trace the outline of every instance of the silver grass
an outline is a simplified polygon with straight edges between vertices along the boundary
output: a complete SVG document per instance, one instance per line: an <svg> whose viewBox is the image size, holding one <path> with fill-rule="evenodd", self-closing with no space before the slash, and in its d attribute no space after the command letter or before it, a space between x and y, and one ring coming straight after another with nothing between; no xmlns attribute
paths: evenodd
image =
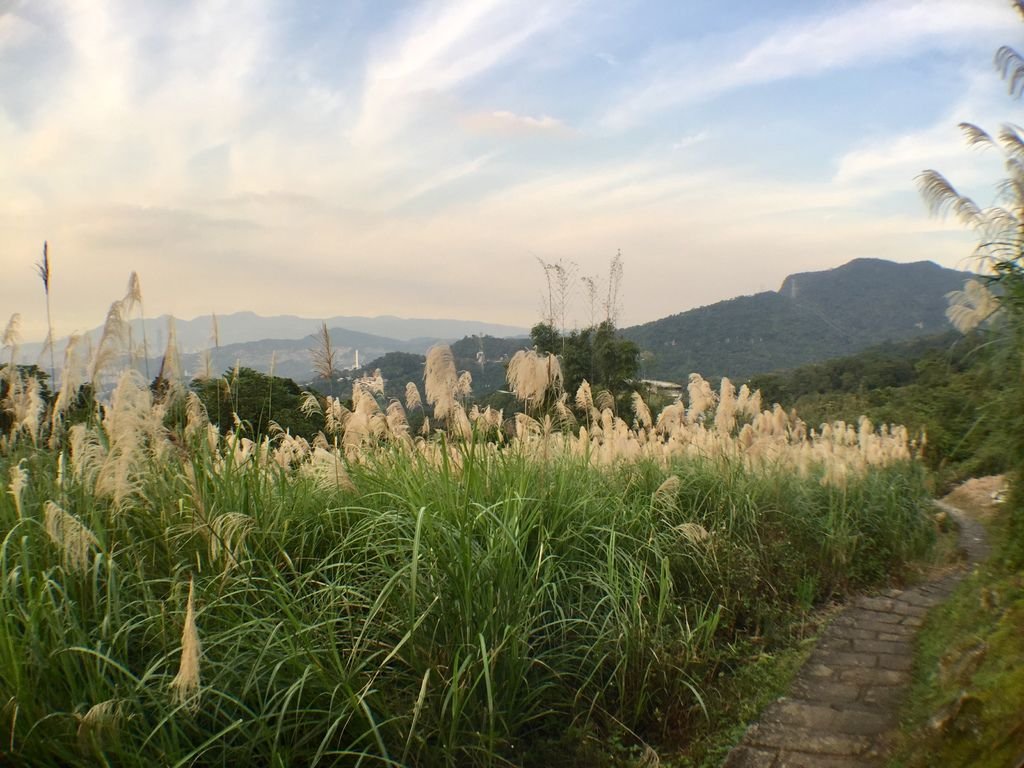
<svg viewBox="0 0 1024 768"><path fill-rule="evenodd" d="M10 317L0 340L0 344L9 351L8 358L8 369L6 372L9 377L12 376L16 368L14 363L17 355L17 350L20 344L21 336L20 338L21 315L18 313L14 313Z"/></svg>
<svg viewBox="0 0 1024 768"><path fill-rule="evenodd" d="M736 424L737 400L735 387L728 378L722 377L718 402L715 417L715 430L723 435L731 433Z"/></svg>
<svg viewBox="0 0 1024 768"><path fill-rule="evenodd" d="M576 419L572 411L567 402L568 393L564 392L556 399L554 405L555 413L558 420L559 428L563 430L573 430L576 426Z"/></svg>
<svg viewBox="0 0 1024 768"><path fill-rule="evenodd" d="M391 434L399 437L408 435L409 427L405 412L400 402L396 399L392 399L386 409L386 417L389 430Z"/></svg>
<svg viewBox="0 0 1024 768"><path fill-rule="evenodd" d="M434 418L439 419L447 419L454 408L458 381L453 355L449 345L439 344L427 351L424 372L424 376L426 400L428 404L434 405Z"/></svg>
<svg viewBox="0 0 1024 768"><path fill-rule="evenodd" d="M415 383L410 381L406 384L405 391L405 406L407 410L412 410L419 407L422 407L422 403L419 391Z"/></svg>
<svg viewBox="0 0 1024 768"><path fill-rule="evenodd" d="M204 404L196 392L190 391L186 398L186 420L185 435L186 439L190 441L199 433L205 434L206 427L209 423L208 415Z"/></svg>
<svg viewBox="0 0 1024 768"><path fill-rule="evenodd" d="M990 321L999 311L1000 305L998 300L981 281L972 279L965 282L963 290L953 291L946 294L949 305L946 310L946 316L958 331L965 334L986 322Z"/></svg>
<svg viewBox="0 0 1024 768"><path fill-rule="evenodd" d="M61 384L55 401L51 418L51 435L56 436L62 417L67 411L77 394L80 387L86 380L88 361L88 352L81 336L74 333L69 339L65 348L64 361L61 376Z"/></svg>
<svg viewBox="0 0 1024 768"><path fill-rule="evenodd" d="M652 505L655 509L662 510L669 509L673 506L676 495L681 484L681 481L678 475L671 475L662 482L652 495Z"/></svg>
<svg viewBox="0 0 1024 768"><path fill-rule="evenodd" d="M715 404L715 397L709 383L696 373L691 373L688 380L687 392L690 405L687 411L688 420L693 423Z"/></svg>
<svg viewBox="0 0 1024 768"><path fill-rule="evenodd" d="M22 459L15 465L10 468L9 472L10 480L8 490L13 499L18 520L21 520L23 515L23 502L22 497L23 491L28 481L28 472L23 466L26 460Z"/></svg>
<svg viewBox="0 0 1024 768"><path fill-rule="evenodd" d="M588 413L595 407L590 384L586 379L583 379L576 393L575 398L576 407L585 413Z"/></svg>
<svg viewBox="0 0 1024 768"><path fill-rule="evenodd" d="M557 391L562 385L562 371L557 358L553 355L540 355L534 350L519 350L508 363L507 376L509 387L514 394L528 406L539 406L543 401L548 391Z"/></svg>
<svg viewBox="0 0 1024 768"><path fill-rule="evenodd" d="M94 746L104 737L115 732L118 724L122 717L122 704L114 698L94 705L83 715L78 718L77 738L80 750L84 752Z"/></svg>
<svg viewBox="0 0 1024 768"><path fill-rule="evenodd" d="M601 389L597 393L594 399L595 408L600 412L607 410L614 411L615 405L615 401L613 396L609 390L605 389Z"/></svg>
<svg viewBox="0 0 1024 768"><path fill-rule="evenodd" d="M173 317L169 317L167 323L167 342L158 378L166 383L168 400L180 394L183 388L181 362L176 337L176 325Z"/></svg>
<svg viewBox="0 0 1024 768"><path fill-rule="evenodd" d="M208 523L210 559L215 562L219 561L223 558L225 574L238 565L245 539L256 523L252 517L239 512L229 512L218 516Z"/></svg>
<svg viewBox="0 0 1024 768"><path fill-rule="evenodd" d="M316 395L309 392L303 392L300 407L300 411L304 416L308 418L314 415L323 415L323 410Z"/></svg>
<svg viewBox="0 0 1024 768"><path fill-rule="evenodd" d="M328 329L324 321L316 337L316 347L311 350L313 369L319 377L333 383L337 372L337 358L338 350L333 346Z"/></svg>
<svg viewBox="0 0 1024 768"><path fill-rule="evenodd" d="M452 409L450 421L454 436L467 441L471 439L473 435L472 426L464 408L461 403L456 402Z"/></svg>
<svg viewBox="0 0 1024 768"><path fill-rule="evenodd" d="M102 371L121 356L127 337L127 326L123 318L123 306L121 301L115 301L109 307L100 340L94 352L90 367L89 376L95 391L100 391L100 378Z"/></svg>
<svg viewBox="0 0 1024 768"><path fill-rule="evenodd" d="M458 377L456 387L456 396L459 398L468 398L472 393L472 374L468 371L462 371Z"/></svg>
<svg viewBox="0 0 1024 768"><path fill-rule="evenodd" d="M709 540L709 532L701 525L697 523L688 522L676 526L675 529L683 538L693 544L700 544Z"/></svg>
<svg viewBox="0 0 1024 768"><path fill-rule="evenodd" d="M41 422L45 408L45 403L41 394L41 384L35 376L22 377L18 374L9 384L8 393L3 407L10 413L12 420L10 431L10 436L13 443L20 433L27 435L34 445L38 444Z"/></svg>
<svg viewBox="0 0 1024 768"><path fill-rule="evenodd" d="M653 424L651 413L649 408L639 393L634 391L632 395L632 406L637 423L640 428L650 428Z"/></svg>
<svg viewBox="0 0 1024 768"><path fill-rule="evenodd" d="M181 644L182 648L178 673L171 682L172 696L175 703L194 711L198 708L200 696L200 675L201 645L196 624L194 600L194 578L190 577L185 619L183 627Z"/></svg>
<svg viewBox="0 0 1024 768"><path fill-rule="evenodd" d="M89 568L89 549L98 546L98 541L92 532L76 517L66 512L52 500L44 503L44 527L49 537L60 550L64 566L72 571L83 573Z"/></svg>

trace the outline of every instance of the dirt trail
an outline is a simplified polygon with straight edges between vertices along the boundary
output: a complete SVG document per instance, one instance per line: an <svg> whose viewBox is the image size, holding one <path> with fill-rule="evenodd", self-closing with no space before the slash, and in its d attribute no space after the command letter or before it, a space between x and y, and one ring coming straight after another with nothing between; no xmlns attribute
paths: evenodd
<svg viewBox="0 0 1024 768"><path fill-rule="evenodd" d="M770 705L727 757L722 768L866 768L884 765L888 735L898 724L898 712L910 678L914 653L913 640L929 609L946 599L971 566L987 557L991 549L973 510L984 512L989 506L994 477L968 482L936 504L959 524L958 540L968 566L924 584L902 590L892 589L873 597L859 597L830 623L792 684L789 694ZM960 507L972 510L970 517Z"/></svg>

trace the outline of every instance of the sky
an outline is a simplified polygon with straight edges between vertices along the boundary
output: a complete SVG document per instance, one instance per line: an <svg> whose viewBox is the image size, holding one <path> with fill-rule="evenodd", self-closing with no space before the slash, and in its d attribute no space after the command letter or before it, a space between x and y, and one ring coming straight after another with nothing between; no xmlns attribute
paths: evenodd
<svg viewBox="0 0 1024 768"><path fill-rule="evenodd" d="M45 302L35 264L49 241L53 322L57 336L96 327L136 270L148 317L168 313L184 318L243 310L317 317L345 314L476 319L529 327L540 318L545 284L542 263L563 263L576 276L606 279L611 258L620 251L624 268L619 325L637 324L738 295L777 289L788 273L832 268L860 256L968 268L973 237L954 222L929 217L913 179L933 167L985 205L995 202L999 157L967 148L956 125L966 120L995 131L1003 122L1024 122L991 61L998 46L1020 44L1024 27L1007 0L493 0L418 2L384 0L0 0L0 325L18 311L25 341L45 336ZM589 310L576 280L566 324L589 323Z"/></svg>

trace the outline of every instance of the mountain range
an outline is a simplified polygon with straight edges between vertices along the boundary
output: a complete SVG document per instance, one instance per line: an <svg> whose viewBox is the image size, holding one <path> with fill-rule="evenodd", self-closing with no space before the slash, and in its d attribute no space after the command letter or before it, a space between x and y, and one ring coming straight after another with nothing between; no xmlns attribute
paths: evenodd
<svg viewBox="0 0 1024 768"><path fill-rule="evenodd" d="M793 274L785 278L779 290L731 299L621 330L624 336L636 342L643 351L643 375L647 378L685 382L690 372L697 372L710 379L725 376L741 381L755 374L786 369L809 363L847 355L877 344L944 332L951 328L945 316L948 292L961 289L971 273L947 269L928 261L905 264L863 257L831 270Z"/></svg>
<svg viewBox="0 0 1024 768"><path fill-rule="evenodd" d="M623 329L621 334L637 343L642 351L641 375L645 378L684 382L692 371L711 379L726 376L741 382L752 376L855 353L876 344L948 331L946 293L961 288L971 273L947 269L928 261L905 264L863 257L834 269L788 275L779 290L738 297ZM314 378L311 350L318 346L317 332L325 321L337 354L334 366L339 370L407 369L435 342L455 342L465 366L477 362L475 377L484 388L500 388L504 361L518 348L530 347L527 329L479 321L338 316L320 320L287 315L264 317L250 311L218 316L216 344L211 315L174 323L185 376L208 372L217 375L238 365L307 383ZM167 316L146 320L150 373L155 375L166 339ZM19 360L31 362L40 359L41 344L23 345ZM137 349L142 335L142 320L131 321L132 340ZM96 344L103 330L99 327L89 332Z"/></svg>

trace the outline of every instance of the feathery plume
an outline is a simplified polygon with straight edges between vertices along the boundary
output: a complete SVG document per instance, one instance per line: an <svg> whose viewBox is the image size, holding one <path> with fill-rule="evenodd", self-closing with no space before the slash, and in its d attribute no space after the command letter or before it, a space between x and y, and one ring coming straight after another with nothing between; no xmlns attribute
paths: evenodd
<svg viewBox="0 0 1024 768"><path fill-rule="evenodd" d="M449 346L444 344L434 345L427 353L424 371L425 391L427 403L434 405L434 413L435 419L447 419L454 409L458 380L453 355Z"/></svg>
<svg viewBox="0 0 1024 768"><path fill-rule="evenodd" d="M95 391L99 391L99 380L103 369L116 360L123 353L123 347L126 342L126 325L123 319L123 306L120 301L116 301L111 304L107 314L100 340L95 350L90 368L90 378Z"/></svg>
<svg viewBox="0 0 1024 768"><path fill-rule="evenodd" d="M637 422L640 428L648 428L652 426L653 422L650 410L639 393L634 391L632 395L632 405Z"/></svg>
<svg viewBox="0 0 1024 768"><path fill-rule="evenodd" d="M664 509L671 508L681 483L679 475L671 475L662 482L652 495L652 506L656 509Z"/></svg>
<svg viewBox="0 0 1024 768"><path fill-rule="evenodd" d="M553 355L540 355L534 350L519 350L509 362L507 372L508 385L518 399L529 405L539 406L548 391L560 389L562 381L562 371L557 358Z"/></svg>
<svg viewBox="0 0 1024 768"><path fill-rule="evenodd" d="M699 544L708 540L709 536L709 532L701 525L697 523L691 523L687 522L675 527L675 530L685 539L693 544Z"/></svg>
<svg viewBox="0 0 1024 768"><path fill-rule="evenodd" d="M405 391L405 405L407 410L412 410L418 407L422 407L422 403L419 391L415 383L410 381L406 384Z"/></svg>
<svg viewBox="0 0 1024 768"><path fill-rule="evenodd" d="M170 684L173 700L180 706L185 706L194 712L198 707L199 701L201 646L195 619L194 594L194 577L190 577L185 619L182 634L182 647L179 671Z"/></svg>
<svg viewBox="0 0 1024 768"><path fill-rule="evenodd" d="M23 514L23 509L22 494L28 480L28 472L24 467L25 459L22 459L15 465L9 469L10 480L8 492L13 498L17 517L21 521Z"/></svg>
<svg viewBox="0 0 1024 768"><path fill-rule="evenodd" d="M964 289L950 292L945 295L949 303L945 315L954 327L963 334L967 333L993 318L1000 308L999 301L982 282L972 279L965 282Z"/></svg>
<svg viewBox="0 0 1024 768"><path fill-rule="evenodd" d="M92 532L76 517L66 512L53 501L47 501L44 505L44 527L49 537L60 548L65 568L83 574L88 568L90 547L98 547L98 541Z"/></svg>
<svg viewBox="0 0 1024 768"><path fill-rule="evenodd" d="M602 413L606 410L613 411L615 410L615 401L613 396L609 390L605 389L599 390L594 398L594 404L596 409Z"/></svg>
<svg viewBox="0 0 1024 768"><path fill-rule="evenodd" d="M595 407L590 384L586 379L583 379L575 395L575 403L577 408L585 413L588 413Z"/></svg>
<svg viewBox="0 0 1024 768"><path fill-rule="evenodd" d="M84 752L101 737L106 734L114 732L122 716L120 703L114 698L91 706L86 714L78 718L77 737L80 749Z"/></svg>

